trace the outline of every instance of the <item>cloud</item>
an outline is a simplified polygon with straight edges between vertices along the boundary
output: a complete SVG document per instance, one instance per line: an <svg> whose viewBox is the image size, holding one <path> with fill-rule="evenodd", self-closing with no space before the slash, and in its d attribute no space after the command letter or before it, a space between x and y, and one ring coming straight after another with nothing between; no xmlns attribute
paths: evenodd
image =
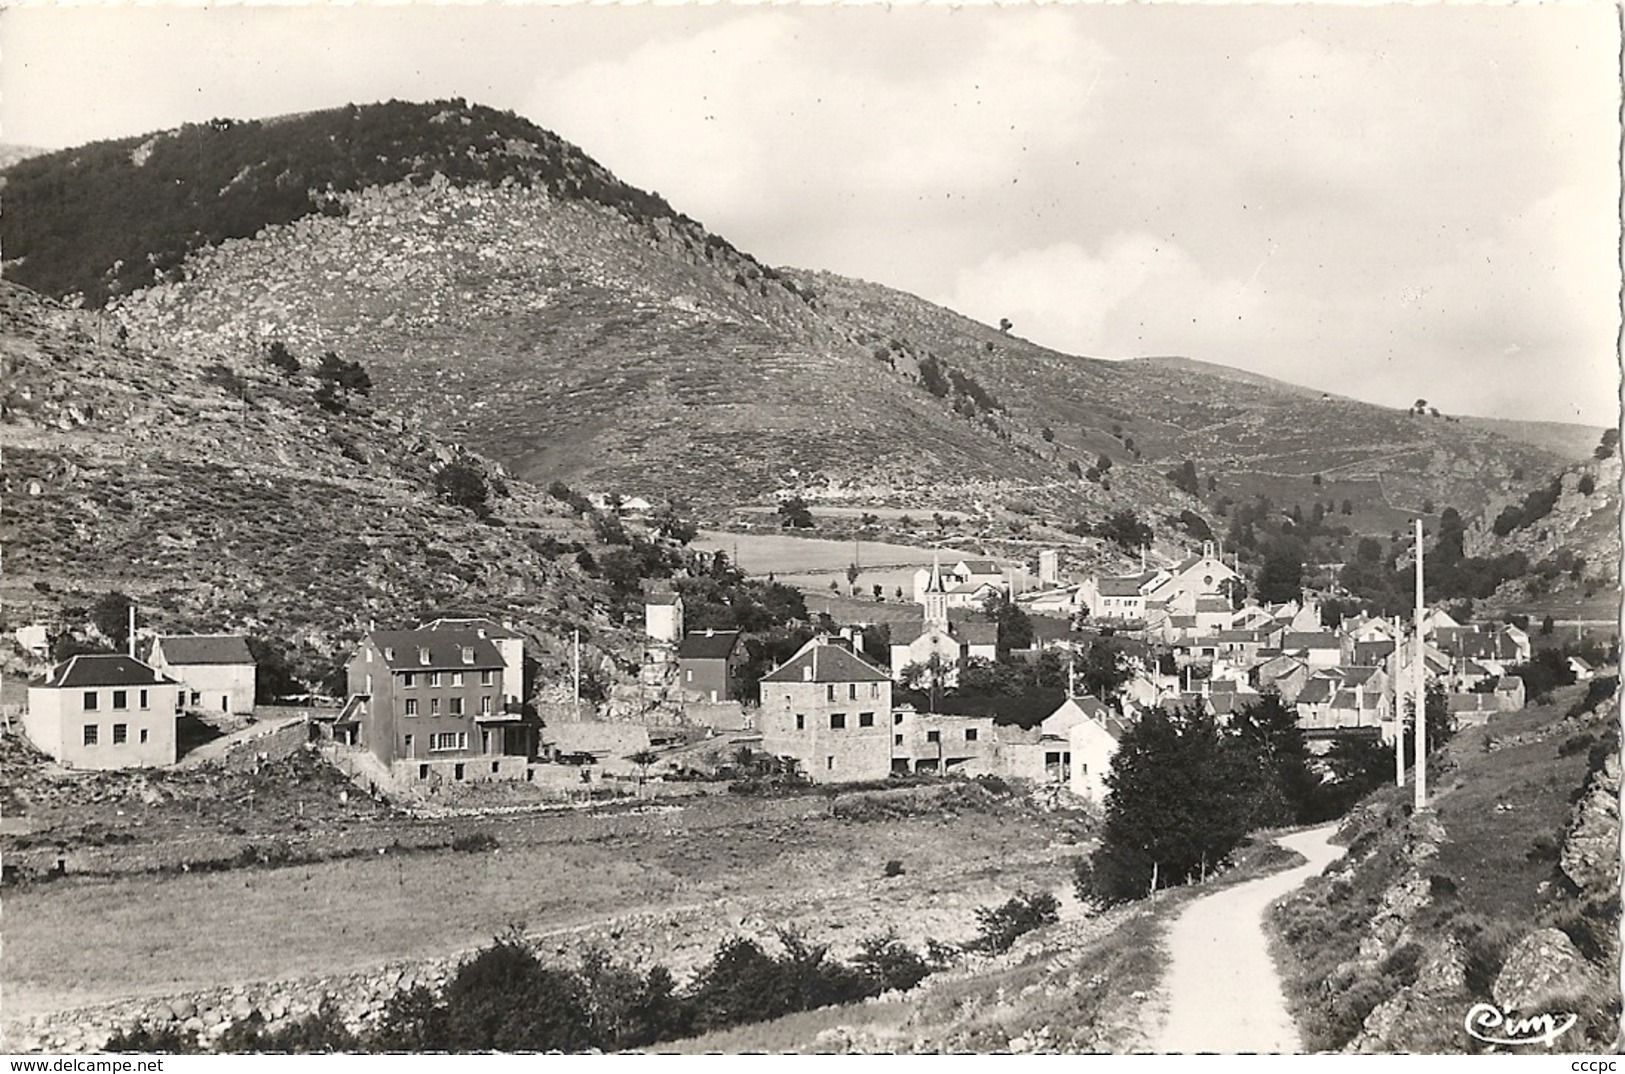
<svg viewBox="0 0 1625 1074"><path fill-rule="evenodd" d="M944 303L989 324L1010 317L1020 335L1062 351L1104 357L1124 357L1149 354L1193 354L1192 342L1234 330L1258 313L1265 296L1254 279L1211 278L1187 252L1171 241L1144 232L1111 235L1093 252L1071 242L991 256L959 274L953 291Z"/></svg>
<svg viewBox="0 0 1625 1074"><path fill-rule="evenodd" d="M796 219L858 212L877 215L918 199L969 196L1015 183L1036 159L1070 150L1089 130L1097 109L1077 88L1080 74L1099 68L1104 56L1063 13L1038 11L976 22L933 11L908 15L756 12L683 36L645 43L625 56L538 78L525 110L536 121L577 142L630 183L654 186L683 210L708 222L726 219L738 226L772 218L788 231ZM929 28L933 47L924 49L911 31Z"/></svg>

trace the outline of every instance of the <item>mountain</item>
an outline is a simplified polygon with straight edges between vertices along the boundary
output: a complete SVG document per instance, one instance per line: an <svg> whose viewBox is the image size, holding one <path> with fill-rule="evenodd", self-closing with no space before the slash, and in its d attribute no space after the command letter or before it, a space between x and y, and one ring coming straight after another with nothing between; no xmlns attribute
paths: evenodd
<svg viewBox="0 0 1625 1074"><path fill-rule="evenodd" d="M1092 518L1124 506L1164 519L1262 493L1281 505L1326 495L1350 501L1357 525L1384 532L1431 500L1471 512L1565 462L1548 451L1457 422L1357 403L1198 363L1152 360L1109 362L1057 353L889 288L828 274L766 267L652 195L626 186L578 149L524 119L458 101L343 108L266 122L218 122L38 156L7 169L0 229L9 278L56 296L101 306L137 346L169 346L246 364L276 341L307 362L328 350L371 371L379 407L501 462L520 478L687 500L715 514L788 488L859 504ZM1202 501L1178 490L1164 474L1188 459L1215 490Z"/></svg>
<svg viewBox="0 0 1625 1074"><path fill-rule="evenodd" d="M316 380L307 373L288 376L261 362L230 365L168 345L149 347L118 336L109 318L68 309L11 283L0 283L1 440L5 449L0 530L7 561L0 592L12 626L32 620L74 625L105 591L124 591L139 605L142 625L162 631L242 631L275 642L292 669L314 687L372 623L401 626L437 611L456 610L520 621L546 678L563 674L570 629L584 626L595 650L633 649L636 638L607 619L608 587L576 565L575 549L596 546L590 527L563 503L404 420L371 408L359 395L337 413L314 402ZM489 516L445 502L439 477L454 465L477 474L489 490Z"/></svg>

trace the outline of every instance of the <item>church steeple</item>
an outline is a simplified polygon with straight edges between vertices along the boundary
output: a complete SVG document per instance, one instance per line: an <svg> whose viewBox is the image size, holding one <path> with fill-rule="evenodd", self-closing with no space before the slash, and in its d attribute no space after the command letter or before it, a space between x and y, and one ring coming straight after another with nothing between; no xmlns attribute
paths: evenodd
<svg viewBox="0 0 1625 1074"><path fill-rule="evenodd" d="M931 575L923 593L924 621L927 629L936 625L946 629L948 624L947 593L942 576L939 556L934 554Z"/></svg>

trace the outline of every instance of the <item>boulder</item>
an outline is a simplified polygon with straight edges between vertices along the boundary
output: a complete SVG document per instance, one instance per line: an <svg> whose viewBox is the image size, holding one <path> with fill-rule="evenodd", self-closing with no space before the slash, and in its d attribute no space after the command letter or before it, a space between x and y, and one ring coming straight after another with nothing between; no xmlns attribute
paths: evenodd
<svg viewBox="0 0 1625 1074"><path fill-rule="evenodd" d="M1531 933L1518 943L1507 956L1492 988L1492 997L1504 1009L1526 1014L1546 1013L1543 1006L1550 1001L1585 995L1599 995L1605 986L1599 973L1580 953L1566 934L1554 928L1544 928Z"/></svg>

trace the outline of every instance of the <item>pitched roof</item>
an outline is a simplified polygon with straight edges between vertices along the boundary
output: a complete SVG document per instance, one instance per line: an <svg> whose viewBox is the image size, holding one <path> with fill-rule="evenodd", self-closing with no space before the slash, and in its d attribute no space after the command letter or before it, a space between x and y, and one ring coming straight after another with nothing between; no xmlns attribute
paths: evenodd
<svg viewBox="0 0 1625 1074"><path fill-rule="evenodd" d="M725 659L731 655L740 638L740 631L718 631L692 631L687 633L679 644L677 654L680 659Z"/></svg>
<svg viewBox="0 0 1625 1074"><path fill-rule="evenodd" d="M1379 639L1377 640L1356 642L1353 650L1354 662L1358 664L1365 664L1380 660L1392 653L1395 648L1395 642L1390 639Z"/></svg>
<svg viewBox="0 0 1625 1074"><path fill-rule="evenodd" d="M192 635L188 636L162 636L155 640L170 665L252 665L256 662L250 651L245 637L238 635Z"/></svg>
<svg viewBox="0 0 1625 1074"><path fill-rule="evenodd" d="M1504 675L1499 677L1494 688L1495 692L1517 692L1525 687L1523 681L1520 676Z"/></svg>
<svg viewBox="0 0 1625 1074"><path fill-rule="evenodd" d="M447 616L438 618L424 625L421 629L469 631L491 639L519 639L523 636L516 631L485 617L459 617Z"/></svg>
<svg viewBox="0 0 1625 1074"><path fill-rule="evenodd" d="M991 583L982 579L982 581L967 581L955 585L946 591L951 594L971 594L986 589L992 590L997 588Z"/></svg>
<svg viewBox="0 0 1625 1074"><path fill-rule="evenodd" d="M1342 669L1342 677L1344 682L1350 685L1358 684L1362 685L1367 683L1383 669L1377 667L1351 666Z"/></svg>
<svg viewBox="0 0 1625 1074"><path fill-rule="evenodd" d="M785 683L794 682L837 683L842 682L889 681L890 676L839 646L815 642L806 646L795 656L762 677L761 681Z"/></svg>
<svg viewBox="0 0 1625 1074"><path fill-rule="evenodd" d="M1328 702L1332 699L1337 685L1332 680L1317 678L1308 681L1298 695L1297 702L1301 704L1315 704Z"/></svg>
<svg viewBox="0 0 1625 1074"><path fill-rule="evenodd" d="M1465 712L1497 712L1501 706L1492 693L1451 693L1448 698L1448 711L1452 713Z"/></svg>
<svg viewBox="0 0 1625 1074"><path fill-rule="evenodd" d="M996 645L998 638L998 627L996 623L972 621L953 623L952 633L963 643L970 645Z"/></svg>
<svg viewBox="0 0 1625 1074"><path fill-rule="evenodd" d="M963 566L970 573L976 575L1002 575L1002 570L996 562L989 560L963 560L957 566Z"/></svg>
<svg viewBox="0 0 1625 1074"><path fill-rule="evenodd" d="M1097 590L1101 596L1123 597L1140 595L1144 586L1155 577L1155 572L1145 572L1128 576L1111 576L1100 578L1097 583Z"/></svg>
<svg viewBox="0 0 1625 1074"><path fill-rule="evenodd" d="M1309 632L1287 631L1281 641L1282 648L1287 650L1300 649L1340 649L1339 639L1334 633L1322 632Z"/></svg>
<svg viewBox="0 0 1625 1074"><path fill-rule="evenodd" d="M1210 596L1197 597L1196 608L1197 613L1230 613L1232 608L1229 601L1222 597Z"/></svg>
<svg viewBox="0 0 1625 1074"><path fill-rule="evenodd" d="M504 662L493 641L481 637L476 632L443 628L393 631L374 631L366 637L384 656L385 663L392 670L408 671L422 669L503 668ZM463 657L463 649L472 649L472 662L466 662ZM426 663L421 656L425 649L429 655Z"/></svg>
<svg viewBox="0 0 1625 1074"><path fill-rule="evenodd" d="M81 654L72 657L54 667L48 677L39 686L50 688L63 688L117 686L178 685L144 662L123 654Z"/></svg>

